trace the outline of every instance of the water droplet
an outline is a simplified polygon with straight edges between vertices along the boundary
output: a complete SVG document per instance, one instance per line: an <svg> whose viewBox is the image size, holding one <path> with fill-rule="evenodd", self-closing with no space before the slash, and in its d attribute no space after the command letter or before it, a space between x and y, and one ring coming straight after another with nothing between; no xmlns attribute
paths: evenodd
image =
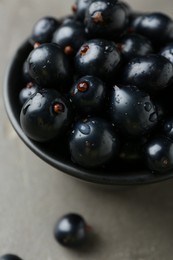
<svg viewBox="0 0 173 260"><path fill-rule="evenodd" d="M168 124L164 126L164 128L165 132L169 133L170 131L171 133L172 127L170 124Z"/></svg>
<svg viewBox="0 0 173 260"><path fill-rule="evenodd" d="M113 51L113 47L111 46L105 46L105 51L108 52L112 52Z"/></svg>
<svg viewBox="0 0 173 260"><path fill-rule="evenodd" d="M91 134L90 133L90 126L86 124L82 124L79 128L79 130L82 134L87 135Z"/></svg>
<svg viewBox="0 0 173 260"><path fill-rule="evenodd" d="M156 112L155 112L151 114L149 118L150 122L154 123L155 122L157 121L157 116Z"/></svg>
<svg viewBox="0 0 173 260"><path fill-rule="evenodd" d="M146 102L144 105L144 109L148 112L150 112L150 111L152 108L152 104L150 102Z"/></svg>
<svg viewBox="0 0 173 260"><path fill-rule="evenodd" d="M85 144L88 148L90 146L90 142L89 141L85 141Z"/></svg>

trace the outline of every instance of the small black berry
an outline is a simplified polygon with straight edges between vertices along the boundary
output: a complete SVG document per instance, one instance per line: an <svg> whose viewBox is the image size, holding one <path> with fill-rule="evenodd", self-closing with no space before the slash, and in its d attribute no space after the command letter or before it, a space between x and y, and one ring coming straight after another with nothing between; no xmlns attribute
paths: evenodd
<svg viewBox="0 0 173 260"><path fill-rule="evenodd" d="M64 246L69 247L77 247L84 243L86 240L89 228L89 227L84 219L81 215L74 213L70 213L61 217L58 221L55 226L54 233L55 238L57 241L59 243Z"/></svg>

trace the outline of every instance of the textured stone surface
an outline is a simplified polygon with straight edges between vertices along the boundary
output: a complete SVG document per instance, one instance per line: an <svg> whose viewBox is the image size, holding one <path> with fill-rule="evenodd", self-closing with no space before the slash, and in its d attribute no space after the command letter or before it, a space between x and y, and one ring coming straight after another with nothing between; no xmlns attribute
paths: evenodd
<svg viewBox="0 0 173 260"><path fill-rule="evenodd" d="M159 184L125 189L105 190L79 182L52 168L31 153L19 139L9 123L5 112L1 93L0 98L1 123L0 128L0 250L0 255L9 252L18 254L26 260L54 260L58 259L67 260L74 260L79 259L90 260L172 260L173 245L173 180ZM2 89L5 71L12 56L18 46L29 34L34 22L44 15L61 16L70 12L71 1L52 0L48 1L35 0L0 0L0 15L1 19L0 28L0 69L1 91ZM57 218L68 212L80 212L94 228L94 242L90 246L79 251L68 250L60 246L55 242L52 231ZM130 4L138 10L147 11L153 10L166 12L173 16L172 0L149 0L144 1L130 0Z"/></svg>

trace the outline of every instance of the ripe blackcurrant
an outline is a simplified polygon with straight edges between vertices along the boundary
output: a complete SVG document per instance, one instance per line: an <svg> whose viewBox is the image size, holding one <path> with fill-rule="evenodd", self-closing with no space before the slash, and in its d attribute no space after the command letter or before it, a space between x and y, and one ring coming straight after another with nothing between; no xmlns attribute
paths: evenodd
<svg viewBox="0 0 173 260"><path fill-rule="evenodd" d="M55 226L54 233L55 238L57 241L59 243L64 246L69 247L77 247L81 245L86 241L87 237L88 229L89 229L87 224L83 217L81 215L74 213L70 213L61 217L58 221Z"/></svg>

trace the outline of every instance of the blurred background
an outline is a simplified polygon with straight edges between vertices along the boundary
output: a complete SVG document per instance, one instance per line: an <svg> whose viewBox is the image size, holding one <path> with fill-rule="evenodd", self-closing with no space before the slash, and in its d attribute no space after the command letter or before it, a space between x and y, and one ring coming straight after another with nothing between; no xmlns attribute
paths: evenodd
<svg viewBox="0 0 173 260"><path fill-rule="evenodd" d="M47 15L58 17L71 13L72 0L61 1L57 0L42 1L38 0L0 0L0 76L1 84L0 107L1 114L0 129L0 255L7 253L17 254L25 260L54 260L58 259L65 260L74 260L78 259L91 260L172 260L173 250L173 180L157 184L125 189L106 190L77 181L54 169L34 155L19 139L9 123L3 104L3 83L6 69L17 48L31 32L34 23L40 18ZM56 243L53 236L53 229L57 219L67 212L76 212L82 214L93 228L94 240L89 247L79 251L67 250ZM134 9L142 11L162 11L173 17L172 0L147 0L143 1L135 0L127 1Z"/></svg>

